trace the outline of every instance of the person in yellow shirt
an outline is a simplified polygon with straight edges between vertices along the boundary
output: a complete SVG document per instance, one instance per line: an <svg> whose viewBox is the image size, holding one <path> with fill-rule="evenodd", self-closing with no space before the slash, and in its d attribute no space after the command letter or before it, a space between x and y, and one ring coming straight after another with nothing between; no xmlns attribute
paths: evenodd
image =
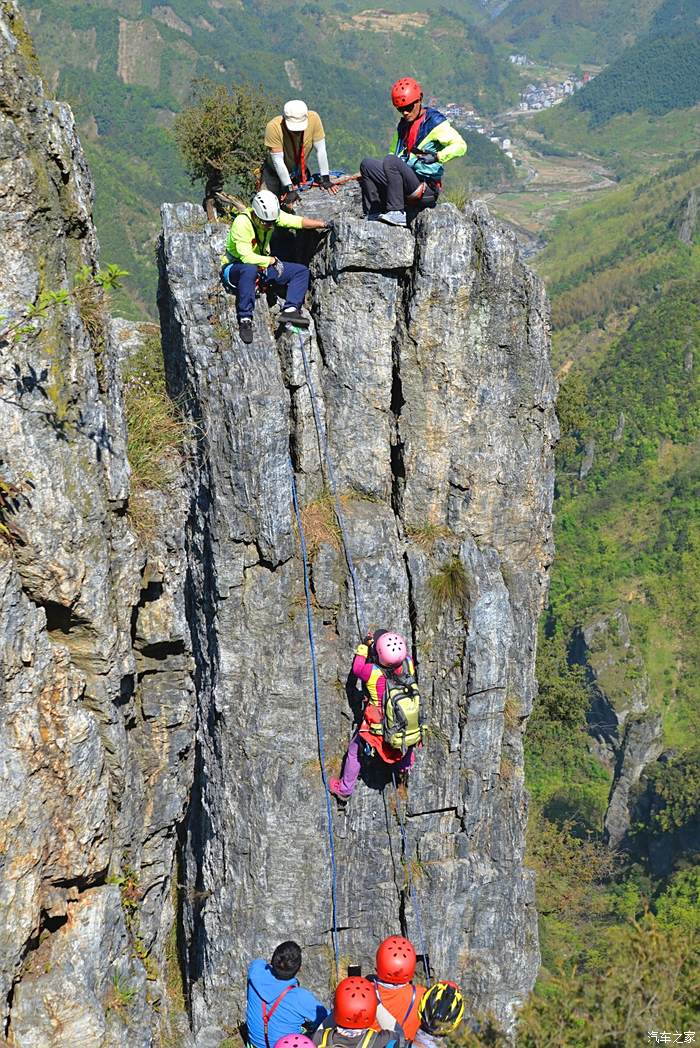
<svg viewBox="0 0 700 1048"><path fill-rule="evenodd" d="M283 114L270 120L266 127L264 143L268 151L262 172L262 185L289 204L297 202L299 194L295 187L309 180L308 163L311 152L315 147L319 168L320 185L329 191L331 187L329 164L327 154L324 128L318 113L309 110L305 102L297 99L286 102L283 109Z"/></svg>
<svg viewBox="0 0 700 1048"><path fill-rule="evenodd" d="M279 200L271 191L261 190L253 197L251 206L235 216L229 231L225 254L222 258L221 280L227 290L235 290L239 332L242 342L252 344L256 285L259 279L262 286L278 283L286 288L286 299L280 316L282 320L303 327L309 327L309 320L300 312L309 283L309 268L304 265L280 260L269 252L271 238L275 227L315 229L327 228L324 220L292 215L280 210Z"/></svg>

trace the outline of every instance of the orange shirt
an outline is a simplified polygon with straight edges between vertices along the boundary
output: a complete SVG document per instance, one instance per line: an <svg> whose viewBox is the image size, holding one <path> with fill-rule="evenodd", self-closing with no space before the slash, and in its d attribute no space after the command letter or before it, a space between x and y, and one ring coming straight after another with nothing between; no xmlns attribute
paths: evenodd
<svg viewBox="0 0 700 1048"><path fill-rule="evenodd" d="M420 985L406 984L402 986L391 987L377 983L374 984L382 1004L402 1028L408 1040L413 1040L418 1030L419 1024L419 1004L427 989ZM371 1028L377 1030L382 1029L377 1022Z"/></svg>

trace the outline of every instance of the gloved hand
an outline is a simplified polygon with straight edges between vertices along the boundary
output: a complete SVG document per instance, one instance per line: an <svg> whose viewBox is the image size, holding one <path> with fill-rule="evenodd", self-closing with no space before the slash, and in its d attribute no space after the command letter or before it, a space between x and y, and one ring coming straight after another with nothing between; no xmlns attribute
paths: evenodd
<svg viewBox="0 0 700 1048"><path fill-rule="evenodd" d="M321 188L330 193L334 195L337 191L337 188L332 184L331 179L329 174L321 175L318 182Z"/></svg>
<svg viewBox="0 0 700 1048"><path fill-rule="evenodd" d="M285 204L294 204L298 202L300 198L300 193L291 185L287 187L285 192L284 201Z"/></svg>
<svg viewBox="0 0 700 1048"><path fill-rule="evenodd" d="M429 159L433 160L436 159L436 154L430 150L426 150L415 148L410 153L420 159Z"/></svg>

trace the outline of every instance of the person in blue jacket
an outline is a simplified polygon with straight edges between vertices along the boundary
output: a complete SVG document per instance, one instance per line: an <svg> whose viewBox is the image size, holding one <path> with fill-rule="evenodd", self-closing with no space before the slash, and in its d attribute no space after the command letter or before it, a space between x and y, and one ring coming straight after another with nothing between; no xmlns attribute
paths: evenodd
<svg viewBox="0 0 700 1048"><path fill-rule="evenodd" d="M247 974L247 1005L246 1020L249 1045L253 1048L272 1048L280 1038L287 1034L301 1033L304 1023L314 1028L328 1016L327 1009L311 992L300 986L296 976L301 966L302 955L300 946L294 941L285 941L276 947L269 963L262 958L254 960L249 966Z"/></svg>

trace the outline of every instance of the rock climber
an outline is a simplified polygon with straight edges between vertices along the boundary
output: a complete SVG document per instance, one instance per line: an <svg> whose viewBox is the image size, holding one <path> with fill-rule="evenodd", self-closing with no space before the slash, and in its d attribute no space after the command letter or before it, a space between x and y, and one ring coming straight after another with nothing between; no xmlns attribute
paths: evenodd
<svg viewBox="0 0 700 1048"><path fill-rule="evenodd" d="M351 673L363 683L364 704L359 728L351 740L345 757L341 778L330 778L328 790L343 802L353 793L360 771L361 746L368 747L390 766L395 775L411 769L415 758L415 745L422 742L423 726L420 711L420 701L413 662L409 655L405 638L396 631L383 629L368 633L365 642L356 647ZM392 724L390 716L397 702L401 703L406 726Z"/></svg>
<svg viewBox="0 0 700 1048"><path fill-rule="evenodd" d="M416 951L409 940L401 936L390 936L379 945L376 955L376 975L370 979L374 986L378 1004L375 1028L394 1029L398 1027L407 1040L413 1040L419 1028L419 1011L426 988L413 983L417 960Z"/></svg>
<svg viewBox="0 0 700 1048"><path fill-rule="evenodd" d="M323 220L292 215L280 210L279 200L271 191L261 190L252 198L252 206L238 213L232 222L226 244L226 252L222 259L221 280L227 290L235 289L239 334L244 343L251 344L253 339L253 317L257 286L282 285L286 290L286 299L280 315L281 320L303 327L309 327L309 320L300 312L309 283L309 268L305 265L280 260L269 252L270 239L276 227L296 229L325 229L327 224Z"/></svg>
<svg viewBox="0 0 700 1048"><path fill-rule="evenodd" d="M295 941L285 941L277 946L269 963L262 958L254 960L249 966L247 974L247 998L246 1021L248 1036L248 1045L252 1048L270 1048L286 1034L301 1034L304 1023L314 1028L327 1017L328 1013L324 1005L309 991L300 986L296 976L301 967L302 953L300 946Z"/></svg>
<svg viewBox="0 0 700 1048"><path fill-rule="evenodd" d="M373 984L360 976L352 976L342 980L336 988L332 1016L313 1034L313 1043L320 1048L386 1048L397 1044L397 1034L386 1030L377 1030L374 1026L377 1008L377 999Z"/></svg>
<svg viewBox="0 0 700 1048"><path fill-rule="evenodd" d="M423 105L423 93L420 84L411 77L402 77L391 88L391 101L401 115L388 155L381 159L365 158L360 165L363 208L366 218L379 220L392 225L403 226L407 224L406 209L415 211L434 206L442 187L441 182L445 163L466 153L467 146L464 140L443 114L434 108Z"/></svg>
<svg viewBox="0 0 700 1048"><path fill-rule="evenodd" d="M296 99L285 102L283 114L270 120L266 127L264 144L268 152L262 171L262 185L284 201L285 205L295 204L299 198L298 186L309 181L307 162L313 146L319 166L319 186L332 192L324 128L318 113L309 109L304 101Z"/></svg>
<svg viewBox="0 0 700 1048"><path fill-rule="evenodd" d="M458 986L451 981L439 981L427 990L422 998L419 1008L420 1025L412 1043L419 1048L441 1048L440 1040L456 1030L461 1024L465 1009L464 998Z"/></svg>

